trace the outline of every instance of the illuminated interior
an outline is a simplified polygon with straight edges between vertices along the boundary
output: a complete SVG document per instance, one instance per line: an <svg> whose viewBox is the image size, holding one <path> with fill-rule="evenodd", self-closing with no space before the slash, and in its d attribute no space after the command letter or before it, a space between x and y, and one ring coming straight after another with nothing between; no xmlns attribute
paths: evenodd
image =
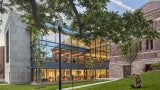
<svg viewBox="0 0 160 90"><path fill-rule="evenodd" d="M92 56L92 59L96 60L97 65L102 65L100 64L104 63L108 62L110 53L110 47L107 41L103 41L103 43L100 37L96 40L91 40L91 45L87 46L82 42L78 40L75 40L68 36L64 35L62 35L62 43L61 48L62 46L61 53L61 63L78 64L76 65L81 64L83 65L87 63L85 62L90 62L92 63L94 61L90 61ZM68 68L63 68L62 71L62 80L64 81L71 80L71 75L73 75L73 80L84 80L91 79L91 77L98 78L107 78L108 76L108 68L96 68L92 69L87 67L85 68L70 67ZM57 40L58 35L56 34L51 34L51 36L47 36L42 38L41 45L45 45L45 48L43 49L45 52L46 53L44 59L43 59L44 61L42 62L58 62L59 60L59 43ZM36 68L31 69L33 70L32 81L38 81L39 74L37 74L41 71L41 77L43 82L54 82L60 80L58 79L59 75L59 69L57 68L53 68L43 67L40 71L38 70L40 69ZM35 54L32 56L33 60L34 61L39 61L36 58Z"/></svg>

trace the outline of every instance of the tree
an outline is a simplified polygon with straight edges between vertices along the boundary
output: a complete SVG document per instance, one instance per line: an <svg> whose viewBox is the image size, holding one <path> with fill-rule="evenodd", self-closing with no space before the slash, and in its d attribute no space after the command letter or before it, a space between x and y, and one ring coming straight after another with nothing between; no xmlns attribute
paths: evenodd
<svg viewBox="0 0 160 90"><path fill-rule="evenodd" d="M121 45L122 56L123 54L125 56L124 60L125 59L129 65L130 69L130 76L132 73L132 64L136 59L137 61L138 54L141 48L140 45L140 40L135 40L137 39L131 41Z"/></svg>
<svg viewBox="0 0 160 90"><path fill-rule="evenodd" d="M41 48L39 47L40 48L36 48L36 53L37 57L36 55L38 62L38 81L40 84L39 85L41 89L42 86L42 71L43 65L45 54L46 53L42 50L42 46Z"/></svg>
<svg viewBox="0 0 160 90"><path fill-rule="evenodd" d="M23 20L28 26L28 30L30 30L34 27L36 26L39 28L35 29L35 28L32 30L37 30L39 33L40 29L43 29L47 34L47 28L44 23L48 22L54 25L54 23L52 19L57 17L57 14L62 14L67 18L73 20L72 24L71 25L72 29L77 31L79 36L78 38L85 42L89 42L89 40L87 36L88 33L92 34L93 38L102 37L112 41L116 43L121 42L125 42L129 40L128 36L129 37L133 39L134 38L151 38L160 37L160 35L157 31L151 30L148 27L149 24L146 22L142 12L139 10L133 11L135 12L128 11L120 15L116 12L108 11L106 7L106 6L109 1L110 0L53 0L55 1L47 0L41 0L38 2L35 0L26 0L28 1L22 0L9 0L11 4L7 4L7 6L16 6L18 10L27 12L22 15L24 19ZM77 8L77 7L81 7L87 9L83 12L80 12ZM54 28L51 29L54 31ZM77 35L75 35L76 37L77 39ZM48 14L49 16L45 15Z"/></svg>
<svg viewBox="0 0 160 90"><path fill-rule="evenodd" d="M38 63L38 75L37 73L38 77L37 75L38 79L38 83L40 83L39 86L40 89L42 86L42 73L43 63L45 59L46 52L44 50L46 46L47 45L43 45L41 42L42 36L43 38L43 33L34 33L33 32L32 37L33 40L31 44L32 50L34 53L34 58L35 56L34 60L35 58Z"/></svg>
<svg viewBox="0 0 160 90"><path fill-rule="evenodd" d="M120 40L122 55L123 55L127 58L126 59L130 66L130 74L131 76L131 72L132 70L131 65L137 58L138 54L140 50L140 45L139 45L141 40L147 39L151 40L157 38L159 38L160 36L160 34L155 30L151 30L149 27L149 25L147 21L146 23L143 13L139 10L137 10L133 12L127 12L129 11L125 12L122 16L123 22L123 27L120 38L121 38Z"/></svg>
<svg viewBox="0 0 160 90"><path fill-rule="evenodd" d="M90 74L91 72L91 77L89 78L94 79L95 77L95 75L94 74L97 66L101 64L99 62L95 57L94 59L91 55L90 58L86 60L85 64L86 68L87 68L91 70Z"/></svg>
<svg viewBox="0 0 160 90"><path fill-rule="evenodd" d="M58 13L58 15L63 14L67 19L71 19L72 21L72 25L71 23L72 30L74 30L78 32L78 34L76 35L72 35L74 36L79 39L80 39L84 42L90 42L90 40L87 35L92 34L92 38L96 38L100 37L111 41L117 43L127 43L135 39L135 38L140 39L149 39L160 38L160 33L159 33L155 30L150 30L148 26L149 26L149 24L145 19L143 14L140 9L133 12L129 11L128 11L120 15L116 12L110 11L107 10L106 6L109 1L110 0L39 0L39 2L36 0L9 0L10 3L5 5L8 7L16 7L13 9L26 12L22 14L22 19L27 25L27 30L31 31L31 32L36 34L43 33L43 35L47 35L48 29L45 25L46 22L55 25L54 21L53 23L53 18L56 18ZM76 8L79 7L85 8L85 11L81 12ZM50 28L50 30L55 31L54 28Z"/></svg>
<svg viewBox="0 0 160 90"><path fill-rule="evenodd" d="M17 11L18 10L27 12L27 14L31 15L33 19L35 24L40 27L43 28L44 28L44 24L43 20L44 18L46 22L52 23L51 21L54 16L55 18L57 13L60 14L60 13L67 17L67 18L71 18L75 17L78 25L79 33L83 32L82 31L82 26L80 18L80 14L78 10L77 11L77 7L82 7L87 9L88 10L95 8L104 8L106 7L106 3L110 0L95 0L97 1L89 0L58 0L53 0L55 1L47 0L38 0L40 1L32 0L9 0L10 3L5 5L13 10L11 7L12 6L16 6ZM47 18L45 16L46 13L50 15L50 19L49 17L47 21Z"/></svg>
<svg viewBox="0 0 160 90"><path fill-rule="evenodd" d="M133 12L128 12L128 11L124 13L123 12L122 18L123 22L122 20L122 28L120 36L121 37L121 41L122 43L125 42L129 42L135 39L149 39L160 38L160 34L155 30L151 30L149 26L149 23L145 20L144 15L140 10L137 10Z"/></svg>
<svg viewBox="0 0 160 90"><path fill-rule="evenodd" d="M2 14L6 13L6 10L3 6L3 0L1 0L0 3L0 13Z"/></svg>

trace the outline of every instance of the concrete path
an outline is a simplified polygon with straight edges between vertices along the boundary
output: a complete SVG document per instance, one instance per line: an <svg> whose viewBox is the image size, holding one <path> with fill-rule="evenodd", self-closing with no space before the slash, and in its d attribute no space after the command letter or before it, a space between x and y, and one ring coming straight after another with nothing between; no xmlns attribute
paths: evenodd
<svg viewBox="0 0 160 90"><path fill-rule="evenodd" d="M109 81L100 82L91 84L84 85L72 87L61 89L64 90L69 90L81 88L91 86L101 84L110 82L115 81L120 79L118 78L114 79L113 79Z"/></svg>
<svg viewBox="0 0 160 90"><path fill-rule="evenodd" d="M3 85L9 85L7 84L0 84L0 86Z"/></svg>

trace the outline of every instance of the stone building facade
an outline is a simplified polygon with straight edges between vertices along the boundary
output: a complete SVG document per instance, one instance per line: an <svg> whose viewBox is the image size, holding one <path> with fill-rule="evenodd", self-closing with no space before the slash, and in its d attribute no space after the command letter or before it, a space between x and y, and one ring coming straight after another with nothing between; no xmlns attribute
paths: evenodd
<svg viewBox="0 0 160 90"><path fill-rule="evenodd" d="M159 39L156 39L152 40L143 40L141 43L141 50L138 56L138 60L132 63L132 74L139 74L146 71L151 70L151 64L153 63L160 62L160 41ZM116 77L121 78L127 76L128 71L129 73L128 66L129 65L121 56L120 49L119 45L115 44L113 44L111 48L111 57L109 67L109 76L112 77ZM141 8L145 15L146 21L148 21L150 24L150 28L155 30L160 31L160 1L156 0L151 0L151 1L147 3L143 6Z"/></svg>
<svg viewBox="0 0 160 90"><path fill-rule="evenodd" d="M22 23L19 17L20 17L20 15L15 13L10 13L6 23L4 34L5 34L5 67L5 82L9 83L10 84L16 84L29 83L31 80L31 74L30 65L31 67L30 58L30 33L26 30L25 29L26 24Z"/></svg>
<svg viewBox="0 0 160 90"><path fill-rule="evenodd" d="M0 78L4 78L4 46L1 46L0 49Z"/></svg>

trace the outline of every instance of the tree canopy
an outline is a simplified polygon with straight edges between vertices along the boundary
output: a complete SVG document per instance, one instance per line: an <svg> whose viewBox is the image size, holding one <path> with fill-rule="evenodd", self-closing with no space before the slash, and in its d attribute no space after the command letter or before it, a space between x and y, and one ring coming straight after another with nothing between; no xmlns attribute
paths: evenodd
<svg viewBox="0 0 160 90"><path fill-rule="evenodd" d="M160 37L160 34L155 30L150 30L148 21L147 23L141 10L137 10L133 12L131 11L127 11L125 12L121 15L116 12L110 11L107 10L107 4L110 0L9 0L9 4L4 4L11 9L15 10L19 10L20 12L24 12L22 15L22 20L28 25L27 29L33 32L37 33L41 31L45 34L47 33L47 28L44 23L48 22L54 25L53 18L56 18L59 14L64 16L68 19L72 20L71 26L73 31L74 29L76 32L77 30L79 38L76 34L76 38L78 38L82 40L85 42L89 41L88 34L92 36L92 38L102 37L112 41L116 43L121 42L126 42L134 39L135 38L149 39L158 38ZM81 8L86 9L82 12L80 12L78 8Z"/></svg>

